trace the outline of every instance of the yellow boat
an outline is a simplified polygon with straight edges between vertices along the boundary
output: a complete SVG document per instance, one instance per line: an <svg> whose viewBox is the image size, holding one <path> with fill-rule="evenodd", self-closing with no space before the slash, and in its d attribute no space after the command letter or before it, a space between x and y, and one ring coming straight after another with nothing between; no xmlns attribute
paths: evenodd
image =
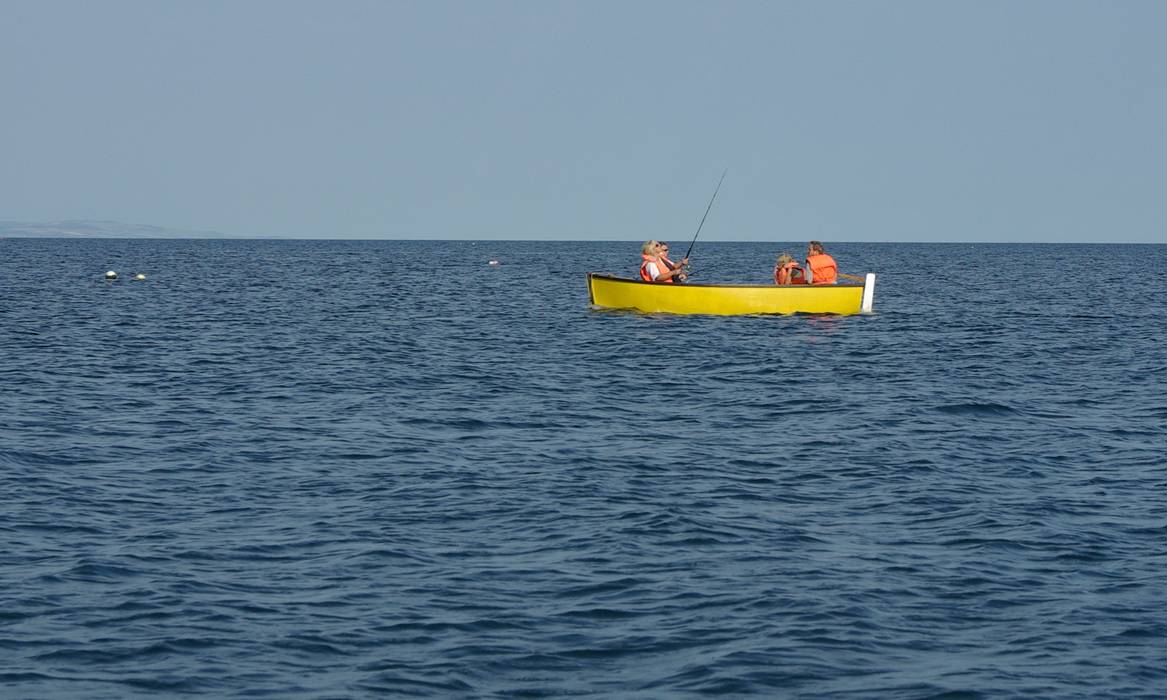
<svg viewBox="0 0 1167 700"><path fill-rule="evenodd" d="M842 314L871 313L875 275L868 273L863 284L802 285L732 285L651 283L636 279L619 278L609 274L587 273L590 303L595 306L655 313L728 315L809 313Z"/></svg>

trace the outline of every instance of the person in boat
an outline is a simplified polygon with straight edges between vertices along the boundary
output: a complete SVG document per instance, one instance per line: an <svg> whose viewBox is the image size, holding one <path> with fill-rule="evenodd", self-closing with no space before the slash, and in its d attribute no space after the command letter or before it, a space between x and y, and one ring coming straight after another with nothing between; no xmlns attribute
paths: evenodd
<svg viewBox="0 0 1167 700"><path fill-rule="evenodd" d="M673 283L675 278L683 272L683 265L687 263L687 257L681 261L682 265L675 268L672 268L660 259L660 243L654 240L649 240L642 247L642 262L640 270L641 279L647 282L656 282Z"/></svg>
<svg viewBox="0 0 1167 700"><path fill-rule="evenodd" d="M807 282L805 270L798 266L798 265L789 254L783 253L778 256L776 265L774 269L774 281L776 285L799 284L806 284Z"/></svg>
<svg viewBox="0 0 1167 700"><path fill-rule="evenodd" d="M673 278L675 282L682 283L687 279L687 275L683 272L683 265L674 264L668 257L669 248L667 243L663 242L658 242L657 253L658 258L670 272L678 273Z"/></svg>
<svg viewBox="0 0 1167 700"><path fill-rule="evenodd" d="M835 284L837 280L837 265L833 258L825 253L822 243L817 241L810 241L808 249L808 256L806 260L806 269L812 276L810 283L815 285L822 284Z"/></svg>

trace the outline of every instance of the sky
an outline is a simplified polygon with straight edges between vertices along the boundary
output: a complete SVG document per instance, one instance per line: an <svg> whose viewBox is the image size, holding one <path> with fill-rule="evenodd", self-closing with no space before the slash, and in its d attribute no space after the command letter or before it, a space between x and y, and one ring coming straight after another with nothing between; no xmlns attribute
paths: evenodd
<svg viewBox="0 0 1167 700"><path fill-rule="evenodd" d="M700 236L709 241L822 241L1167 243L1167 3L1042 1L900 2L477 1L473 2L0 1L0 221L112 220L253 238L630 240L691 238L724 170L728 172Z"/></svg>

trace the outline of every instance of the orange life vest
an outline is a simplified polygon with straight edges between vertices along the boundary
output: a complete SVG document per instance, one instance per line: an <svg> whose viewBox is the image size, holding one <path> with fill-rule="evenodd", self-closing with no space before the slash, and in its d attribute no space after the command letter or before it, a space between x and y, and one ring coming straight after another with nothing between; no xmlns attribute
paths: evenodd
<svg viewBox="0 0 1167 700"><path fill-rule="evenodd" d="M835 261L829 255L823 254L817 254L808 257L806 261L807 266L813 276L810 284L832 284L836 282L837 278L837 267Z"/></svg>
<svg viewBox="0 0 1167 700"><path fill-rule="evenodd" d="M775 266L774 275L775 284L781 285L790 284L806 284L805 272L801 270L796 262L792 261L782 266Z"/></svg>
<svg viewBox="0 0 1167 700"><path fill-rule="evenodd" d="M665 264L662 260L655 256L641 255L644 260L641 266L640 271L641 279L647 282L652 282L657 281L650 276L647 270L647 264L650 262L656 263L658 270L658 275L665 273L670 271L670 267ZM664 280L660 280L660 282L669 283L673 283L673 278L669 277Z"/></svg>

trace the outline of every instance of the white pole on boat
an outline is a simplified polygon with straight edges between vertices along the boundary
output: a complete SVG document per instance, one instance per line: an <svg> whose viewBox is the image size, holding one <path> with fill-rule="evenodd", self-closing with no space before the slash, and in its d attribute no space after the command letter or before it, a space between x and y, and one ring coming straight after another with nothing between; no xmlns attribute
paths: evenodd
<svg viewBox="0 0 1167 700"><path fill-rule="evenodd" d="M872 313L873 301L873 296L875 281L875 273L867 273L865 277L864 290L863 290L860 313L868 314Z"/></svg>

